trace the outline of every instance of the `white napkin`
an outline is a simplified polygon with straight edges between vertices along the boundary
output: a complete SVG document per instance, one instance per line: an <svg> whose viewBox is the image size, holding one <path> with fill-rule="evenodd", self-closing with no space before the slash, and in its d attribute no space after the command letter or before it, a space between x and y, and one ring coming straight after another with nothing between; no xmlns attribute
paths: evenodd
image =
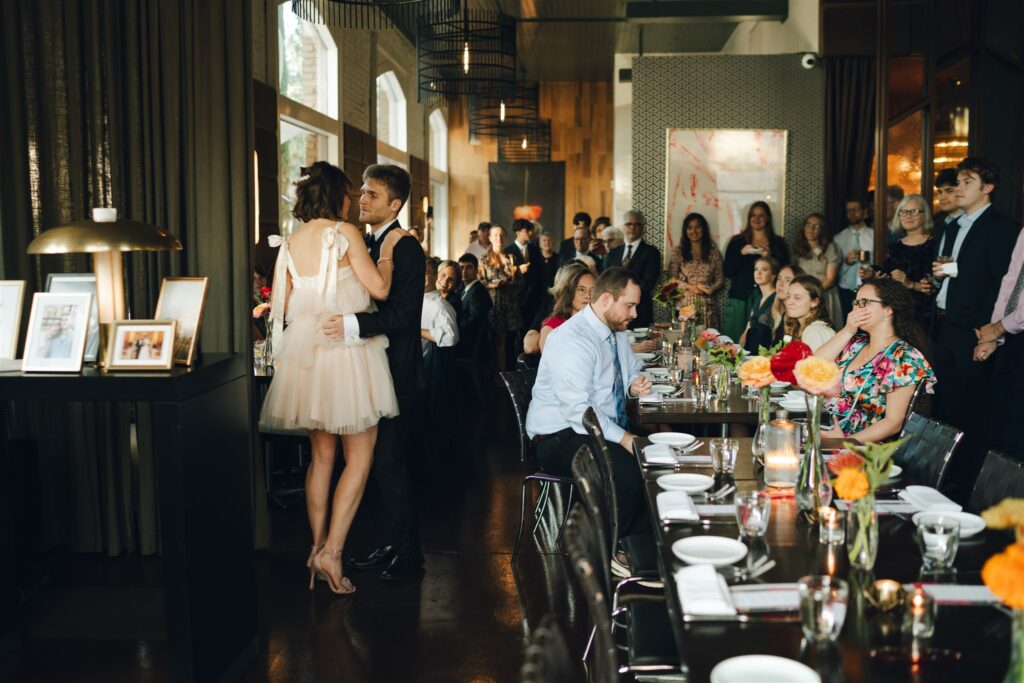
<svg viewBox="0 0 1024 683"><path fill-rule="evenodd" d="M776 611L797 611L799 607L799 592L797 583L782 583L778 584L756 584L730 587L731 597L735 608L741 612Z"/></svg>
<svg viewBox="0 0 1024 683"><path fill-rule="evenodd" d="M913 485L898 493L898 497L917 506L923 510L936 511L961 511L962 507L932 487Z"/></svg>
<svg viewBox="0 0 1024 683"><path fill-rule="evenodd" d="M665 444L651 444L644 448L642 452L645 462L649 464L662 465L676 465L676 459L669 445Z"/></svg>
<svg viewBox="0 0 1024 683"><path fill-rule="evenodd" d="M735 616L736 612L725 579L710 565L693 565L678 569L675 578L683 614L697 616Z"/></svg>
<svg viewBox="0 0 1024 683"><path fill-rule="evenodd" d="M685 491L665 491L657 495L656 502L659 519L665 520L696 521L700 519L692 500Z"/></svg>
<svg viewBox="0 0 1024 683"><path fill-rule="evenodd" d="M1001 600L985 585L932 584L923 584L924 590L931 595L938 605L994 604ZM914 584L904 584L905 590L910 591L914 589Z"/></svg>

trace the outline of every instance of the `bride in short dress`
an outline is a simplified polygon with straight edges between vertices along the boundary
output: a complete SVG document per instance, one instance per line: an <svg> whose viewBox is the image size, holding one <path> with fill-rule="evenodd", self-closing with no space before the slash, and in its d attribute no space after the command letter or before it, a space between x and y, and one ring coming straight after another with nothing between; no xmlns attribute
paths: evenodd
<svg viewBox="0 0 1024 683"><path fill-rule="evenodd" d="M307 563L312 591L316 577L325 580L335 594L350 594L356 589L342 571L341 554L353 518L362 497L372 463L378 420L398 415L398 406L386 355L387 339L384 335L354 340L329 339L320 330L322 318L374 309L372 299L387 299L394 265L390 258L394 243L406 233L394 229L382 245L379 262L375 266L364 243L363 230L341 219L348 213L350 183L342 170L325 162L316 162L296 184L295 217L304 223L287 240L273 239L271 245L280 247L273 284L270 313L273 332L276 370L261 410L260 425L280 429L308 429L313 460L306 474L306 502L313 543ZM332 501L328 500L338 439L342 442L345 464ZM328 502L331 506L328 526Z"/></svg>

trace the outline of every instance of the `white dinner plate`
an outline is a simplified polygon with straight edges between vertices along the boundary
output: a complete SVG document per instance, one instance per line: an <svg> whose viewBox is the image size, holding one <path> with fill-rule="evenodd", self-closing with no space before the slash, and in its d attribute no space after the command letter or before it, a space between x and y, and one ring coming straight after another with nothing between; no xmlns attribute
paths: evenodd
<svg viewBox="0 0 1024 683"><path fill-rule="evenodd" d="M649 367L651 368L646 368L644 372L650 375L655 376L665 376L667 377L669 373L667 368L663 367Z"/></svg>
<svg viewBox="0 0 1024 683"><path fill-rule="evenodd" d="M902 472L902 468L900 466L893 464L891 467L887 481L895 479L900 476Z"/></svg>
<svg viewBox="0 0 1024 683"><path fill-rule="evenodd" d="M646 334L649 330L649 328L645 327L639 327L632 330L634 333L641 334Z"/></svg>
<svg viewBox="0 0 1024 683"><path fill-rule="evenodd" d="M793 401L786 399L779 402L778 406L792 413L804 413L807 409L804 401Z"/></svg>
<svg viewBox="0 0 1024 683"><path fill-rule="evenodd" d="M652 393L667 395L671 394L678 390L673 385L660 384L656 384L651 387Z"/></svg>
<svg viewBox="0 0 1024 683"><path fill-rule="evenodd" d="M701 474L693 473L673 473L660 476L657 480L658 485L664 490L679 491L690 493L699 493L708 490L714 486L714 481L713 477Z"/></svg>
<svg viewBox="0 0 1024 683"><path fill-rule="evenodd" d="M786 658L768 655L744 655L726 659L714 667L710 674L710 683L821 683L821 678L815 671L802 663Z"/></svg>
<svg viewBox="0 0 1024 683"><path fill-rule="evenodd" d="M650 443L661 444L665 444L672 446L686 447L697 441L695 436L687 433L669 432L655 432L649 436Z"/></svg>
<svg viewBox="0 0 1024 683"><path fill-rule="evenodd" d="M692 536L676 540L671 547L673 554L679 559L689 564L709 564L715 566L725 566L730 565L742 559L747 555L748 549L746 545L732 538L717 536Z"/></svg>
<svg viewBox="0 0 1024 683"><path fill-rule="evenodd" d="M655 357L655 353L643 352L635 353L636 358L642 361L647 361L651 360Z"/></svg>
<svg viewBox="0 0 1024 683"><path fill-rule="evenodd" d="M805 393L801 390L790 390L785 392L784 397L786 400L799 401L803 402L805 399Z"/></svg>
<svg viewBox="0 0 1024 683"><path fill-rule="evenodd" d="M954 520L960 523L960 537L965 538L973 536L979 533L986 528L986 522L980 517L970 513L949 511L945 512L929 511L923 511L914 514L912 518L913 522L917 525L924 523L936 523L943 519L948 520Z"/></svg>
<svg viewBox="0 0 1024 683"><path fill-rule="evenodd" d="M770 387L774 390L778 391L790 386L790 383L786 382L779 381L775 381L771 383Z"/></svg>

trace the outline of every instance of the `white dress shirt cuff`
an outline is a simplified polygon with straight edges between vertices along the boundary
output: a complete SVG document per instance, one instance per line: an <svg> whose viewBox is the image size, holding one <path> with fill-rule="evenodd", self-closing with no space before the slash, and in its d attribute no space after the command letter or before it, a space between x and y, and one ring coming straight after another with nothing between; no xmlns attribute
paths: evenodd
<svg viewBox="0 0 1024 683"><path fill-rule="evenodd" d="M360 336L360 328L356 314L345 314L343 317L344 332L345 332L344 338L347 340L357 340Z"/></svg>

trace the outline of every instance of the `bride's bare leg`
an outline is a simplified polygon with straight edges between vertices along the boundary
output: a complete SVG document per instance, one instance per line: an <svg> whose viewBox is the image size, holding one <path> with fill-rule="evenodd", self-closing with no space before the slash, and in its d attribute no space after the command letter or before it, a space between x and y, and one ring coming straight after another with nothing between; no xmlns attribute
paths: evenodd
<svg viewBox="0 0 1024 683"><path fill-rule="evenodd" d="M375 426L358 434L342 435L345 461L345 466L336 488L333 500L330 523L325 550L337 551L343 548L355 514L363 495L373 460L373 452L377 435L377 427ZM340 585L343 574L341 567L341 557L340 552L330 563L323 563L322 568L328 574L332 584L336 586Z"/></svg>
<svg viewBox="0 0 1024 683"><path fill-rule="evenodd" d="M328 501L336 453L336 449L338 436L324 431L310 431L309 435L311 442L312 460L307 470L305 482L307 513L315 547L324 545L327 534L326 518Z"/></svg>

